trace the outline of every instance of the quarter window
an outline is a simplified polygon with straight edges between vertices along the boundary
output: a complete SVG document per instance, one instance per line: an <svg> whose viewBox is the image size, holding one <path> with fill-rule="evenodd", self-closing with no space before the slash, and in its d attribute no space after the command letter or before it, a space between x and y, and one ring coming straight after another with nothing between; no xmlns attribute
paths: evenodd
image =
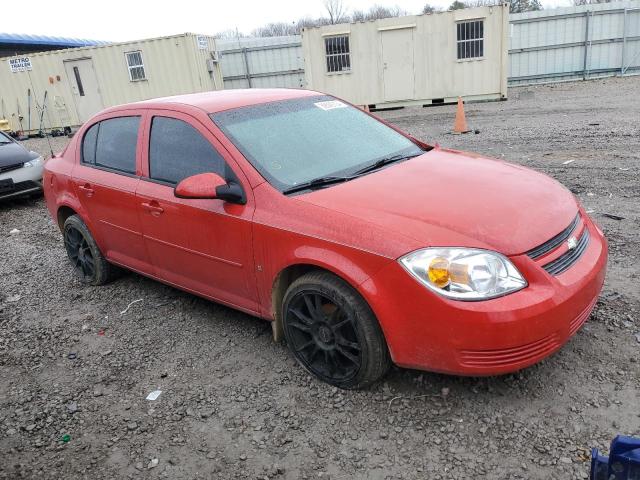
<svg viewBox="0 0 640 480"><path fill-rule="evenodd" d="M146 79L145 71L141 51L134 51L125 53L129 73L130 81L138 81Z"/></svg>
<svg viewBox="0 0 640 480"><path fill-rule="evenodd" d="M96 147L99 128L99 122L91 127L89 129L84 136L82 146L82 162L88 164L95 165Z"/></svg>
<svg viewBox="0 0 640 480"><path fill-rule="evenodd" d="M119 117L101 121L94 125L88 130L83 139L82 150L82 162L88 164L130 174L136 174L136 150L140 117Z"/></svg>
<svg viewBox="0 0 640 480"><path fill-rule="evenodd" d="M340 36L335 36L324 38L327 67L327 73L349 71L351 70L349 36L347 35Z"/></svg>
<svg viewBox="0 0 640 480"><path fill-rule="evenodd" d="M226 162L207 139L195 128L182 120L164 117L154 117L152 122L149 153L149 168L150 178L156 180L172 184L176 184L184 178L201 173L216 173L226 178Z"/></svg>
<svg viewBox="0 0 640 480"><path fill-rule="evenodd" d="M461 22L456 24L457 32L457 59L479 58L484 56L484 35L483 20L474 20Z"/></svg>

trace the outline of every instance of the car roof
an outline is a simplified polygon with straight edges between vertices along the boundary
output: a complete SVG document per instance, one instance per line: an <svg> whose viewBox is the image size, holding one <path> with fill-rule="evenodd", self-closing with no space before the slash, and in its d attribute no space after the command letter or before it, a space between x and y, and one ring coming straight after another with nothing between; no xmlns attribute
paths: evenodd
<svg viewBox="0 0 640 480"><path fill-rule="evenodd" d="M199 108L209 113L213 113L236 108L264 103L319 95L323 94L311 90L296 89L274 88L272 89L241 89L223 90L181 95L152 99L134 103L129 105L143 106L147 108L161 107L170 104L187 105Z"/></svg>

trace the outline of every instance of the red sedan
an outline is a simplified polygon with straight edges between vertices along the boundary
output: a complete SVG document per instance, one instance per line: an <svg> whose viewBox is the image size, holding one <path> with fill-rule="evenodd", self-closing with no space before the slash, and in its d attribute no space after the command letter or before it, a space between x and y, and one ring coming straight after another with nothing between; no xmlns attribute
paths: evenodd
<svg viewBox="0 0 640 480"><path fill-rule="evenodd" d="M559 349L586 322L603 285L608 246L602 233L567 189L545 175L501 161L427 145L341 100L309 90L257 90L215 92L158 99L111 108L95 116L80 129L65 151L47 162L43 181L48 209L62 230L68 255L82 281L95 285L107 282L119 266L270 321L276 340L283 335L299 363L318 378L343 388L361 388L382 377L392 362L400 366L463 375L489 375L515 371L539 361Z"/></svg>

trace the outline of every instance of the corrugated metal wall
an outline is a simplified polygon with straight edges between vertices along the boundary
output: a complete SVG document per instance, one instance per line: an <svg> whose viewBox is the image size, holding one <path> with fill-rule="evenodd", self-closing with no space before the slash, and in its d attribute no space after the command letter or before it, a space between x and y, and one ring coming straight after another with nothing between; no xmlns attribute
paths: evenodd
<svg viewBox="0 0 640 480"><path fill-rule="evenodd" d="M100 97L97 107L91 114L110 106L157 97L222 89L222 76L219 63L210 62L213 71L208 71L207 62L216 50L216 42L213 37L189 34L113 44L105 46L77 48L26 55L31 59L32 71L12 72L9 66L10 57L0 59L0 116L9 119L12 130L27 130L28 118L28 88L32 91L31 126L32 133L39 129L38 104L43 104L44 92L48 92L46 113L43 124L48 129L79 125L85 121L79 107L80 99L74 87L76 81L69 77L65 64L77 60L90 60L98 85ZM129 76L125 53L138 50L142 52L145 74L145 80L132 81ZM198 46L198 37L204 42Z"/></svg>
<svg viewBox="0 0 640 480"><path fill-rule="evenodd" d="M640 69L640 1L632 1L580 6L510 15L509 85L592 78L609 75L639 73Z"/></svg>
<svg viewBox="0 0 640 480"><path fill-rule="evenodd" d="M300 36L292 36L253 38L243 38L228 40L217 39L217 43L223 75L225 89L244 88L264 88L277 87L300 88L304 86L304 63Z"/></svg>

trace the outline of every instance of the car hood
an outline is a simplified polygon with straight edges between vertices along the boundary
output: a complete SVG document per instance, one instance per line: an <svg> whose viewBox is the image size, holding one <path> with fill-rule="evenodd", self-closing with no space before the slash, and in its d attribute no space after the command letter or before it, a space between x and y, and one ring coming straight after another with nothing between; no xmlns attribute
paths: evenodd
<svg viewBox="0 0 640 480"><path fill-rule="evenodd" d="M25 149L21 144L11 142L13 143L0 144L0 167L8 166L26 162L34 158L34 154Z"/></svg>
<svg viewBox="0 0 640 480"><path fill-rule="evenodd" d="M344 183L295 197L296 199L354 217L386 230L390 236L399 235L412 238L425 246L461 246L493 249L508 256L523 253L545 242L568 226L577 213L578 207L573 194L553 179L530 169L474 154L436 148L420 156Z"/></svg>

